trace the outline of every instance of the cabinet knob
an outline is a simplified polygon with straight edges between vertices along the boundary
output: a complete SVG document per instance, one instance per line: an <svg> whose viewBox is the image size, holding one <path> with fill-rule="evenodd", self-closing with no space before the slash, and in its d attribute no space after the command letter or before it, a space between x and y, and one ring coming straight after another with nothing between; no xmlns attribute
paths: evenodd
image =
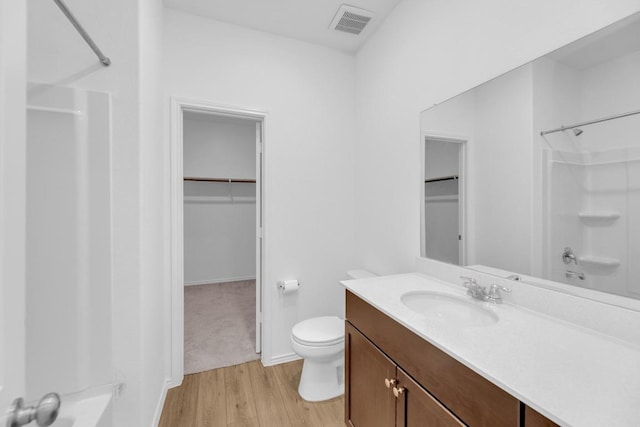
<svg viewBox="0 0 640 427"><path fill-rule="evenodd" d="M394 387L393 389L393 393L396 398L400 397L403 393L404 393L405 389L404 387Z"/></svg>
<svg viewBox="0 0 640 427"><path fill-rule="evenodd" d="M395 379L391 379L385 378L385 380L384 380L386 388L390 388L397 383L397 380Z"/></svg>

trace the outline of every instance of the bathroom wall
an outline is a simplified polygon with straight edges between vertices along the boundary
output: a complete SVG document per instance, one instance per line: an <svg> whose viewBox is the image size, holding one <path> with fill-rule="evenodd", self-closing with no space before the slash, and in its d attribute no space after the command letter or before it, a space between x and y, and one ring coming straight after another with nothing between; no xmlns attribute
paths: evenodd
<svg viewBox="0 0 640 427"><path fill-rule="evenodd" d="M251 279L256 277L256 183L221 183L184 181L184 285L193 285ZM184 176L197 177L256 179L256 123L252 121L232 119L202 114L188 113L184 114L183 131L183 152Z"/></svg>
<svg viewBox="0 0 640 427"><path fill-rule="evenodd" d="M403 0L356 56L356 104L358 131L356 152L357 178L356 184L357 252L361 265L378 273L387 273L414 270L414 258L419 254L420 218L419 111L451 97L639 10L640 4L637 0L617 0L604 3L596 0L555 2L551 0L515 3L507 0L494 0L472 3L457 0L445 2L426 2L418 0ZM377 194L393 194L391 200L378 198Z"/></svg>
<svg viewBox="0 0 640 427"><path fill-rule="evenodd" d="M555 215L548 221L549 237L548 253L559 254L548 260L546 269L553 280L566 281L578 286L624 295L632 295L640 293L634 281L627 279L637 273L635 263L631 262L638 250L635 225L639 206L635 178L640 165L637 160L639 143L636 136L640 125L640 120L635 116L583 127L583 133L577 137L572 132L548 134L540 144L546 149L547 143L558 151L544 169L551 175L545 189ZM565 65L548 58L535 66L535 82L542 90L536 90L536 99L540 105L536 109L536 115L541 117L541 130L629 111L637 107L637 100L640 95L635 76L640 72L640 54L636 52L612 60L591 64ZM570 246L578 257L593 256L619 261L621 265L600 265L587 261L565 265L559 255L563 248ZM620 213L620 219L579 219L578 212L613 211ZM567 270L585 272L585 280L564 277ZM549 112L558 113L558 119L549 118Z"/></svg>
<svg viewBox="0 0 640 427"><path fill-rule="evenodd" d="M594 278L600 287L616 293L640 297L640 285L636 279L640 274L640 265L636 261L640 253L640 228L639 224L640 212L640 140L637 135L640 129L640 115L629 117L589 126L579 138L581 146L590 151L600 153L591 157L591 162L612 163L589 167L589 179L588 186L590 203L588 208L594 210L618 210L621 214L620 219L611 224L588 228L586 237L590 244L590 253L620 259L621 265L616 269L606 269L597 272L604 273ZM581 111L583 120L637 110L640 97L640 88L637 77L640 73L640 50L622 57L588 68L582 72L581 85Z"/></svg>
<svg viewBox="0 0 640 427"><path fill-rule="evenodd" d="M112 248L113 348L114 382L123 382L122 393L114 400L114 425L135 427L151 425L158 409L164 383L168 346L165 335L169 323L165 321L168 311L167 294L168 256L164 193L162 168L166 151L161 142L162 104L157 101L159 73L163 70L158 66L162 2L158 0L117 0L109 2L91 1L67 1L72 11L112 62L111 67L102 67L93 53L53 2L28 2L28 81L70 86L112 93L111 186L111 204Z"/></svg>
<svg viewBox="0 0 640 427"><path fill-rule="evenodd" d="M467 253L466 265L480 264L500 267L506 270L531 273L531 244L527 243L533 241L531 220L532 210L532 187L531 183L533 150L531 140L532 106L531 66L527 65L458 96L422 113L421 118L422 132L454 136L468 140L466 170L462 173L466 188L466 209L467 232L463 238Z"/></svg>
<svg viewBox="0 0 640 427"><path fill-rule="evenodd" d="M272 316L264 318L263 361L268 365L292 357L289 339L290 329L297 321L322 314L342 314L344 309L343 291L338 281L345 278L345 271L355 266L353 199L355 179L354 160L355 118L354 89L355 62L352 56L326 48L167 9L165 15L164 59L165 81L165 107L172 96L204 100L221 105L266 111L264 155L265 228L264 233L264 310ZM297 278L302 285L296 294L284 296L277 291L277 281ZM392 202L394 192L376 192L376 199Z"/></svg>

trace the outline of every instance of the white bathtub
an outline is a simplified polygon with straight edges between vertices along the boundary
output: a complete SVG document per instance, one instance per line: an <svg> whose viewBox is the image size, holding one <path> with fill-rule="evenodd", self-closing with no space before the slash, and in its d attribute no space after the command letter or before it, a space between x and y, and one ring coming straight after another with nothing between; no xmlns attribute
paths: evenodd
<svg viewBox="0 0 640 427"><path fill-rule="evenodd" d="M29 83L27 99L26 255L26 371L24 399L29 402L37 402L45 393L56 392L61 396L62 404L59 419L52 425L61 427L74 426L106 427L111 425L112 339L111 268L112 264L111 219L111 110L109 94L76 88Z"/></svg>
<svg viewBox="0 0 640 427"><path fill-rule="evenodd" d="M55 427L112 427L112 393L104 393L96 395L88 396L85 394L61 396L61 408L58 417L52 426Z"/></svg>

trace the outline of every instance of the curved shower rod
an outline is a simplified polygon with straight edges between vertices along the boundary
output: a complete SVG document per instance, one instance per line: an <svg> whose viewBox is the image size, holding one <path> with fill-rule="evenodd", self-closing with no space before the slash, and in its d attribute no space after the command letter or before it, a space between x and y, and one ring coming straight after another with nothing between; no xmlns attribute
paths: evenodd
<svg viewBox="0 0 640 427"><path fill-rule="evenodd" d="M542 131L540 133L541 136L548 134L572 129L588 125L602 122L620 118L631 116L636 114L640 114L640 110L635 110L624 113L606 117L585 122L575 124L567 126L562 126L558 128L550 130ZM583 132L579 131L576 136Z"/></svg>
<svg viewBox="0 0 640 427"><path fill-rule="evenodd" d="M98 57L100 61L104 66L108 66L111 64L111 60L106 56L102 52L95 43L85 30L79 23L74 16L63 2L62 0L53 0L57 5L86 42Z"/></svg>

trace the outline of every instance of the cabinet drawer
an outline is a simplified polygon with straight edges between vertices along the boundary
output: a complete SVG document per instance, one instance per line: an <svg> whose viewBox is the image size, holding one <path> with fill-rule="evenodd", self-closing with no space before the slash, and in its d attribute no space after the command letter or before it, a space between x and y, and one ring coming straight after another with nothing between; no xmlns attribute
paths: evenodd
<svg viewBox="0 0 640 427"><path fill-rule="evenodd" d="M468 368L347 290L346 301L346 319L372 341L386 354L413 377L418 383L426 389L447 408L454 413L465 423L472 426L498 427L505 426L514 427L520 425L520 402L515 398Z"/></svg>

